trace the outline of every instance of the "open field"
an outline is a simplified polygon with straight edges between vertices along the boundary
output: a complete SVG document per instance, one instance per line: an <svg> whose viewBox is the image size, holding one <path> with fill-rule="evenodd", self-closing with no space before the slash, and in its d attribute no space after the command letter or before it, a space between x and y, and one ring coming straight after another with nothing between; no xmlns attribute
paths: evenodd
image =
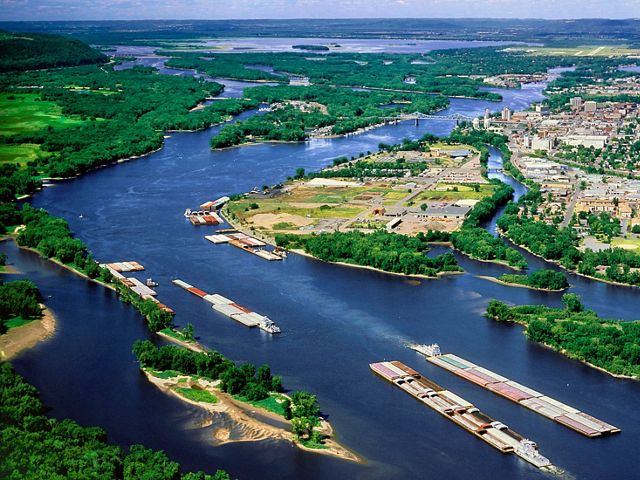
<svg viewBox="0 0 640 480"><path fill-rule="evenodd" d="M512 48L506 49L512 51L523 50L532 55L553 56L583 56L606 57L627 57L640 55L640 49L634 48L629 48L624 45L615 46L607 45L609 46L588 45L590 46L568 47L552 47Z"/></svg>
<svg viewBox="0 0 640 480"><path fill-rule="evenodd" d="M418 203L422 201L452 201L466 199L480 200L493 194L495 187L489 184L480 184L477 192L470 185L456 184L452 184L438 183L432 188L421 193L413 202Z"/></svg>
<svg viewBox="0 0 640 480"><path fill-rule="evenodd" d="M640 238L617 238L613 238L611 244L612 247L616 247L621 248L628 250L640 250Z"/></svg>
<svg viewBox="0 0 640 480"><path fill-rule="evenodd" d="M48 156L48 154L41 151L40 146L36 144L0 144L0 164L8 162L18 163L22 166L26 165L27 162Z"/></svg>
<svg viewBox="0 0 640 480"><path fill-rule="evenodd" d="M0 135L14 135L34 132L50 126L54 128L61 128L74 126L84 122L78 118L73 118L62 115L60 107L53 102L41 101L38 94L0 94Z"/></svg>

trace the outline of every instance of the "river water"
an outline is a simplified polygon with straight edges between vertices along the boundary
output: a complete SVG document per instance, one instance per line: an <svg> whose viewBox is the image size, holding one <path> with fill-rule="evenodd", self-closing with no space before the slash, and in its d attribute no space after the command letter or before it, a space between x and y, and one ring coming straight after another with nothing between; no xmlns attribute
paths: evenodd
<svg viewBox="0 0 640 480"><path fill-rule="evenodd" d="M640 465L636 440L640 434L640 418L635 411L640 383L614 378L527 341L520 327L497 324L481 316L490 298L516 303L561 304L560 295L502 286L476 277L504 273L505 267L476 262L457 254L466 274L413 284L400 277L331 265L294 255L282 262L268 262L227 245L215 246L202 237L213 229L193 226L181 215L184 209L221 196L281 181L301 166L310 171L320 169L339 156L377 150L379 142L392 143L430 133L446 135L454 124L448 120L428 120L417 126L410 122L386 126L352 137L293 144L264 144L211 152L207 144L220 126L202 132L172 134L160 152L49 187L34 197L32 203L68 220L73 231L87 243L99 261L139 260L147 269L139 278L150 276L159 281L159 299L176 310L176 324L193 323L201 342L236 361L270 364L288 388L314 392L338 434L338 440L368 460L364 466L301 451L283 442L237 443L213 448L210 429L199 427L207 415L157 390L143 379L130 349L136 339L151 338L134 309L119 302L114 294L5 241L0 247L26 276L37 282L59 320L56 336L17 358L13 365L39 388L53 416L105 427L112 442L123 445L138 443L163 450L187 469L226 469L237 478L445 478L450 479L541 478L543 474L512 455L503 455L369 372L368 363L398 358L538 443L542 452L574 478L636 478ZM408 342L438 342L445 352L453 352L622 428L622 435L591 440L428 363L403 345ZM220 293L274 319L284 330L279 337L248 329L212 311L205 302L170 284L177 277L210 292ZM604 316L632 319L638 310L638 291L571 276L572 291L582 296L586 305ZM542 98L542 84L503 92L503 103L455 99L444 115L456 112L474 116L504 106L519 110ZM527 255L533 268L547 264ZM492 166L500 165L499 155L493 151Z"/></svg>

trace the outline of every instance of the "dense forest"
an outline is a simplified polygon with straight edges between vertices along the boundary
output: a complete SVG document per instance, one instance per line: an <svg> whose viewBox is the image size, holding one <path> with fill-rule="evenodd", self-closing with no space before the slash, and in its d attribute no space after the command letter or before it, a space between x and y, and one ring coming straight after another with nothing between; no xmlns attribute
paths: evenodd
<svg viewBox="0 0 640 480"><path fill-rule="evenodd" d="M36 285L32 282L28 280L22 280L7 282L0 280L0 334L5 333L12 324L7 325L8 321L17 317L23 321L27 321L31 319L42 317L42 309L40 305L41 297L40 293ZM17 323L22 325L22 322Z"/></svg>
<svg viewBox="0 0 640 480"><path fill-rule="evenodd" d="M324 261L335 262L342 262L371 267L390 272L406 274L418 274L433 277L442 272L455 272L462 271L452 254L448 253L432 257L427 256L428 243L424 236L413 237L397 234L378 231L368 234L356 231L346 233L338 232L307 236L284 234L276 235L276 243L284 248L301 248L312 255Z"/></svg>
<svg viewBox="0 0 640 480"><path fill-rule="evenodd" d="M70 478L95 478L133 480L151 479L158 480L230 480L229 474L220 470L213 475L202 473L182 473L179 464L170 460L162 451L154 451L139 445L133 445L125 452L119 447L107 443L107 435L101 428L82 426L71 420L58 420L45 416L45 408L35 387L29 384L7 363L0 363L0 459L0 477L8 480Z"/></svg>
<svg viewBox="0 0 640 480"><path fill-rule="evenodd" d="M58 67L103 63L107 61L107 56L78 40L56 35L28 33L24 34L14 34L0 30L0 72L17 71Z"/></svg>
<svg viewBox="0 0 640 480"><path fill-rule="evenodd" d="M574 294L563 295L564 309L552 308L540 305L509 306L496 300L491 301L486 310L487 317L504 322L516 322L526 326L525 333L530 340L548 345L572 358L585 361L615 374L627 375L640 378L640 321L626 321L602 319L593 311L585 310L578 296Z"/></svg>

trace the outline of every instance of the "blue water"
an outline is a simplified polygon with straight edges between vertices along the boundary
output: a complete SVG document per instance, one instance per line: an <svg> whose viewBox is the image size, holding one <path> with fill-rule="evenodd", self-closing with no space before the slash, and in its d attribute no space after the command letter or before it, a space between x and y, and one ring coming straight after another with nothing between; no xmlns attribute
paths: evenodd
<svg viewBox="0 0 640 480"><path fill-rule="evenodd" d="M614 378L527 341L519 327L498 324L481 316L490 298L517 303L561 304L560 294L505 287L475 277L504 273L504 267L476 262L456 254L467 273L413 285L401 277L335 266L293 255L283 262L268 262L227 245L215 246L202 238L214 229L190 225L182 215L184 209L224 195L282 181L298 167L316 171L338 156L376 150L379 142L392 143L430 133L446 135L454 125L450 120L433 120L390 125L351 137L294 144L265 144L212 152L207 144L219 126L204 132L172 134L162 150L138 160L95 171L80 178L56 184L35 196L32 203L68 220L74 232L87 243L99 261L137 260L147 268L139 277L159 280L159 299L176 310L176 324L193 323L202 343L240 362L269 363L291 389L301 388L316 393L341 442L368 460L364 466L301 451L283 442L242 443L213 447L212 429L199 426L208 415L153 388L143 378L129 349L136 338L151 338L133 308L121 304L110 291L89 283L4 241L0 247L23 273L39 285L60 322L56 336L16 359L15 367L39 388L52 415L106 428L112 442L124 445L139 443L161 449L188 468L211 471L223 467L239 478L354 478L365 479L414 478L479 479L544 477L538 470L510 455L503 455L369 372L368 363L385 359L400 359L535 441L546 456L576 479L635 478L640 464L635 440L640 434L640 418L635 411L640 383ZM622 435L591 440L425 362L403 345L408 341L439 342L444 351L451 351L623 428ZM170 284L177 277L210 292L218 292L274 319L284 331L276 337L244 327L212 311L205 302ZM570 276L572 291L583 296L585 304L602 315L630 319L638 314L638 291ZM503 103L455 99L444 115L455 112L476 116L486 109L499 110L505 105L518 110L542 98L541 84L527 89L503 91ZM534 268L545 263L526 256Z"/></svg>

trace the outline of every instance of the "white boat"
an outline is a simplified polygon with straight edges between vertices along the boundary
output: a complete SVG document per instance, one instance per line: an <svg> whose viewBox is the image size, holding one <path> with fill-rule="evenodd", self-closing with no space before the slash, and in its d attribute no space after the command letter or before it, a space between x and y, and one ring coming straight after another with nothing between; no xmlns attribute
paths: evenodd
<svg viewBox="0 0 640 480"><path fill-rule="evenodd" d="M265 317L258 325L258 327L267 332L273 334L279 333L282 331L281 330L272 320L267 317Z"/></svg>
<svg viewBox="0 0 640 480"><path fill-rule="evenodd" d="M439 345L435 343L433 344L412 344L414 343L408 345L408 347L419 353L428 357L439 356L441 355L441 351Z"/></svg>
<svg viewBox="0 0 640 480"><path fill-rule="evenodd" d="M146 282L146 286L149 287L156 287L159 285L157 281L156 283L152 278L147 278Z"/></svg>
<svg viewBox="0 0 640 480"><path fill-rule="evenodd" d="M426 344L409 344L408 346L419 353L428 357L433 357L441 355L441 351L439 345L436 343L428 345Z"/></svg>
<svg viewBox="0 0 640 480"><path fill-rule="evenodd" d="M539 468L548 467L552 466L551 462L545 457L538 452L536 443L532 441L527 439L522 439L516 447L515 454L537 467Z"/></svg>
<svg viewBox="0 0 640 480"><path fill-rule="evenodd" d="M189 217L192 213L191 209L187 208L184 213L184 217Z"/></svg>

